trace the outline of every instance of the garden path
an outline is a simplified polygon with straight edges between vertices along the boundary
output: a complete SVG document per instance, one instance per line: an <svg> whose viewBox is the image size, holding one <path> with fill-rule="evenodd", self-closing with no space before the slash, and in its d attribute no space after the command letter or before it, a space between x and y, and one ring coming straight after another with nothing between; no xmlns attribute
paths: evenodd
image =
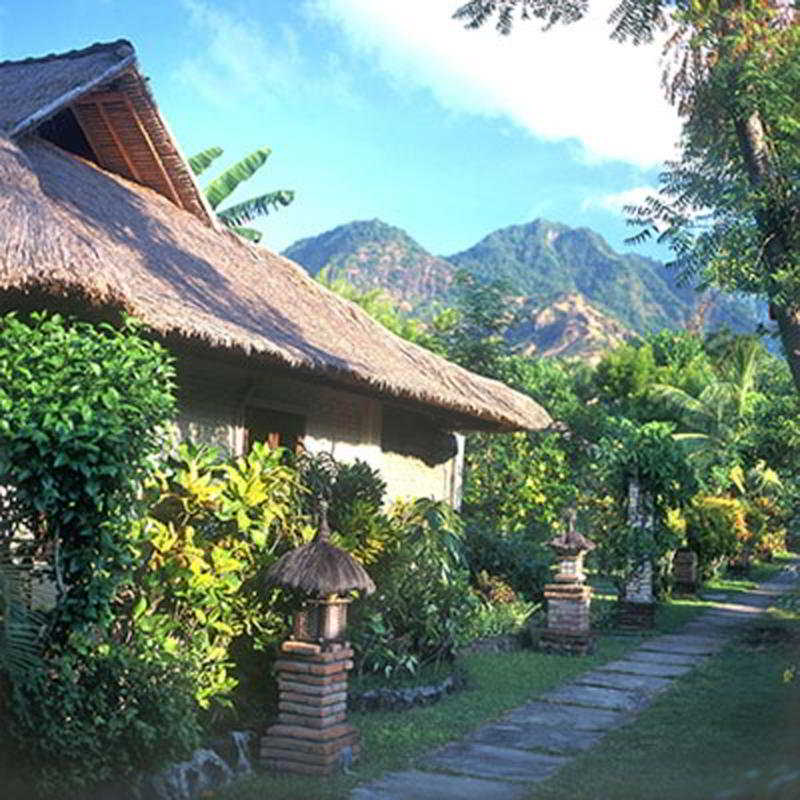
<svg viewBox="0 0 800 800"><path fill-rule="evenodd" d="M553 775L582 751L592 748L609 730L628 723L659 694L669 689L677 678L693 669L727 644L735 629L763 612L776 596L789 589L798 577L796 564L732 603L717 597L712 608L683 627L679 633L654 637L627 654L625 658L584 673L571 682L546 693L495 721L484 725L464 739L450 743L423 758L416 769L389 774L352 790L351 800L516 800L530 797L533 785Z"/></svg>

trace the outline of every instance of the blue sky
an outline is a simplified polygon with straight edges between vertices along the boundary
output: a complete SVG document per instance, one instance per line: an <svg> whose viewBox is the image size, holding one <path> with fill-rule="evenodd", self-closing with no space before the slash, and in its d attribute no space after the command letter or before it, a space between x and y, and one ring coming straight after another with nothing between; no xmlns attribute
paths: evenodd
<svg viewBox="0 0 800 800"><path fill-rule="evenodd" d="M261 223L267 246L274 250L354 219L378 218L403 228L433 253L448 254L468 247L494 229L540 217L598 230L619 250L629 232L620 209L622 202L643 197L656 182L660 165L673 155L680 125L659 91L659 47L631 47L610 42L604 21L610 7L600 2L595 16L569 28L542 33L534 22L519 26L512 38L502 38L492 30L466 31L450 17L460 0L143 0L1 0L0 5L0 61L58 52L120 38L131 39L164 116L187 155L217 144L224 147L226 164L264 144L274 149L269 163L242 190L242 197L276 188L296 189L295 203Z"/></svg>

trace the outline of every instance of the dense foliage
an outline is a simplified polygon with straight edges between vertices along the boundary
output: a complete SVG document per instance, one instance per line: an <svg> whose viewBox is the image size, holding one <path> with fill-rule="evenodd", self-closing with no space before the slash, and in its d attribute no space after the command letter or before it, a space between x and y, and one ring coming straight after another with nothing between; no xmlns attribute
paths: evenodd
<svg viewBox="0 0 800 800"><path fill-rule="evenodd" d="M199 729L189 685L179 660L150 642L122 649L113 639L118 596L129 589L136 569L136 555L127 534L132 520L141 508L141 485L164 446L166 425L174 412L172 363L162 348L137 336L132 321L119 329L65 320L58 316L36 313L26 320L12 314L0 319L0 484L4 485L0 550L3 628L0 685L0 712L6 739L6 774L34 767L25 784L29 795L74 793L87 783L130 772L168 757L182 755L196 742ZM52 608L30 609L30 589L37 569L56 587Z"/></svg>
<svg viewBox="0 0 800 800"><path fill-rule="evenodd" d="M127 523L140 505L139 488L150 465L164 445L165 425L174 412L172 364L161 347L137 336L132 322L121 330L65 320L57 316L35 313L28 322L11 313L0 320L0 482L6 488L0 546L7 549L12 538L26 532L30 538L16 543L19 556L45 561L58 592L51 625L53 639L64 643L70 633L108 626L112 618L112 600L121 583L132 576L134 558L126 538Z"/></svg>
<svg viewBox="0 0 800 800"><path fill-rule="evenodd" d="M127 601L129 609L126 638L145 638L170 653L182 653L197 703L206 709L212 701L226 704L236 684L232 642L246 637L251 647L262 648L285 630L285 616L275 604L276 592L266 593L263 584L263 573L282 553L313 535L300 512L302 487L296 471L282 462L283 453L256 443L247 456L229 460L210 448L184 443L156 472L146 494L150 512L135 523L131 538L140 567Z"/></svg>
<svg viewBox="0 0 800 800"><path fill-rule="evenodd" d="M192 693L192 680L181 657L148 645L134 647L77 640L69 647L50 658L46 669L34 670L15 682L9 699L12 711L3 722L4 747L0 757L0 769L5 777L4 788L11 798L86 796L96 784L108 781L128 783L142 770L150 770L183 758L199 744L201 730Z"/></svg>

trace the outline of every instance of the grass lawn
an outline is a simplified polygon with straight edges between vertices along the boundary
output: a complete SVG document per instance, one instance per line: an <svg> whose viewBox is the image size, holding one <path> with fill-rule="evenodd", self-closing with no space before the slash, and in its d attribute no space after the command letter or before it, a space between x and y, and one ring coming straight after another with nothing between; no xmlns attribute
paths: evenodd
<svg viewBox="0 0 800 800"><path fill-rule="evenodd" d="M596 653L584 658L550 655L529 651L495 654L477 654L464 657L462 663L468 678L468 688L435 705L402 712L376 712L351 714L349 719L362 733L363 757L351 774L324 779L262 775L242 781L215 795L218 800L296 800L300 798L345 799L354 786L375 778L388 771L403 770L414 766L419 756L435 747L462 736L484 723L587 670L619 657L643 641L640 635L601 636ZM703 602L682 600L663 604L659 609L656 633L673 631L708 606Z"/></svg>

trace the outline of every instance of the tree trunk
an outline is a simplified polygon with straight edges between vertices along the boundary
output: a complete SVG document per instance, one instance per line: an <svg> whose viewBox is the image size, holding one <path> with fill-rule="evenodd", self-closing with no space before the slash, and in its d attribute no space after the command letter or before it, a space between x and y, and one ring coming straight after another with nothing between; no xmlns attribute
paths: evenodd
<svg viewBox="0 0 800 800"><path fill-rule="evenodd" d="M785 229L784 220L796 218L797 214L786 214L786 205L789 194L784 191L781 180L774 167L767 133L758 111L753 111L748 115L737 118L734 123L740 150L746 166L749 181L754 188L766 192L767 202L755 215L758 227L765 243L764 256L770 273L774 275L785 266L786 262L792 255L790 243L792 232ZM796 389L800 393L800 305L795 303L789 306L772 303L770 307L770 314L777 322L781 340Z"/></svg>
<svg viewBox="0 0 800 800"><path fill-rule="evenodd" d="M800 307L796 306L791 308L772 306L771 312L777 322L781 339L796 388L800 393Z"/></svg>

